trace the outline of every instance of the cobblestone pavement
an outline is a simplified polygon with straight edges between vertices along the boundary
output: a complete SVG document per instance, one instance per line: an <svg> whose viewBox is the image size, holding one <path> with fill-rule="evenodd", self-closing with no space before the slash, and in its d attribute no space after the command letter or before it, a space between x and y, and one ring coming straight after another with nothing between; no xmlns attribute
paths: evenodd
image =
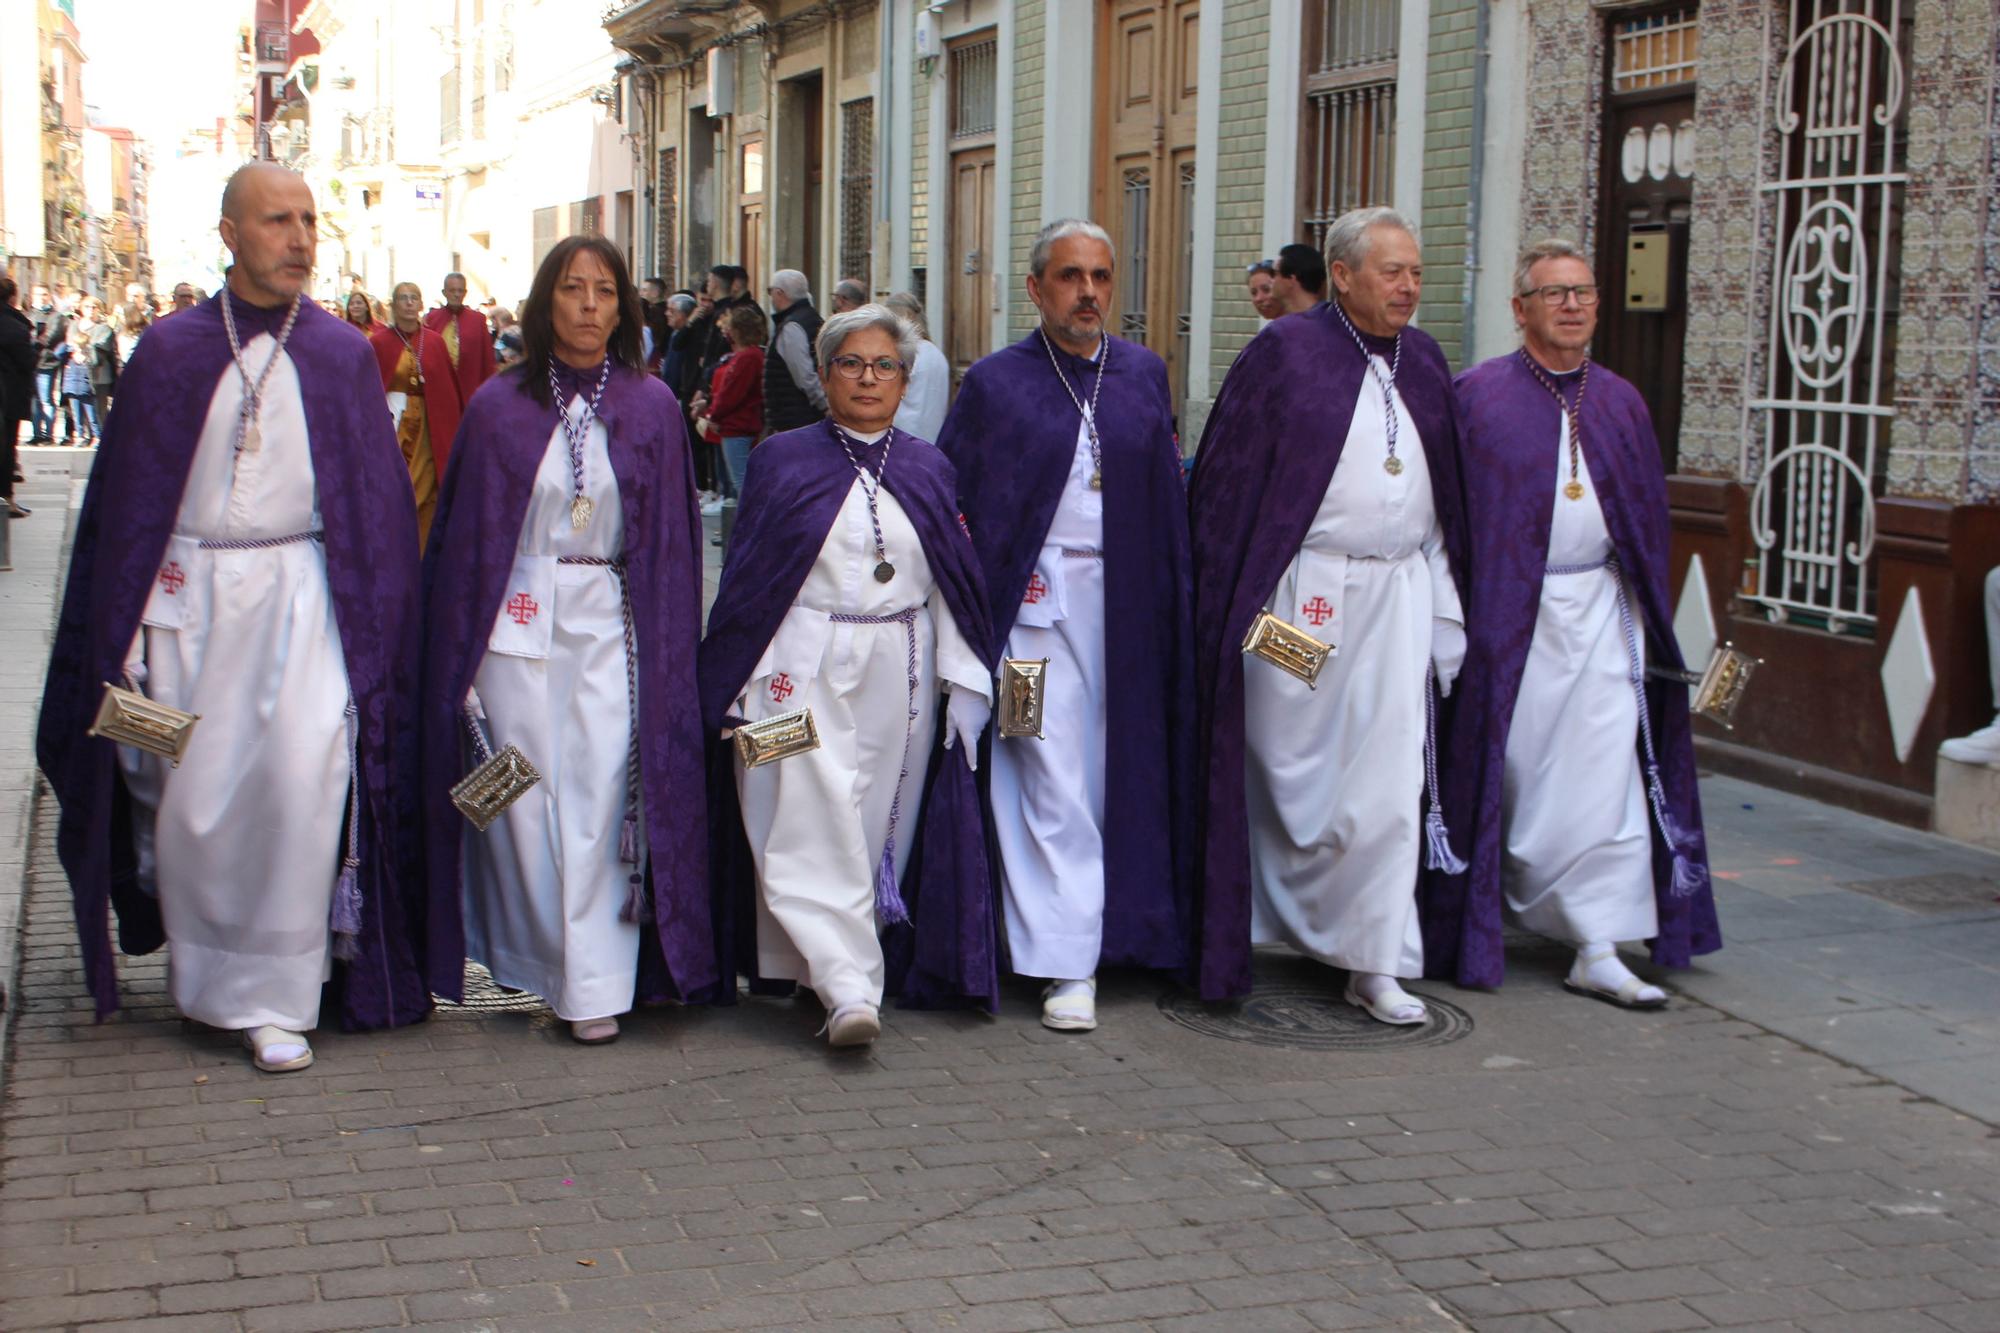
<svg viewBox="0 0 2000 1333"><path fill-rule="evenodd" d="M618 1330L622 1329L1025 1330L1042 1328L1660 1330L1717 1326L1882 1331L2000 1329L2000 1156L1991 1126L1694 1000L1655 1014L1624 1014L1561 993L1559 952L1527 942L1499 995L1426 987L1464 1015L1433 1033L1391 1033L1342 1018L1328 973L1280 954L1261 957L1257 1041L1224 1040L1175 1021L1146 977L1107 977L1099 1033L1058 1036L1034 1025L1031 992L1011 994L1002 1017L892 1013L874 1051L834 1055L814 1040L816 1005L756 1000L727 1011L648 1009L609 1048L578 1048L544 1012L450 1011L413 1030L318 1038L319 1064L298 1076L257 1076L228 1035L184 1025L167 1007L159 959L124 960L128 1008L116 1022L91 1024L45 801L36 828L0 1184L0 1328ZM1357 1037L1386 1043L1367 1049L1312 1048Z"/></svg>

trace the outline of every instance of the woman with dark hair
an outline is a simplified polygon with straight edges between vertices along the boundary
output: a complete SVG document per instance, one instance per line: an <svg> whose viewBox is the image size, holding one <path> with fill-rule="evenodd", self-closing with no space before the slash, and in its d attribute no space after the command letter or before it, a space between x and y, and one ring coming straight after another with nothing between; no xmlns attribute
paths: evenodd
<svg viewBox="0 0 2000 1333"><path fill-rule="evenodd" d="M972 769L993 691L986 597L974 548L957 515L955 473L942 452L892 425L916 351L911 326L874 304L828 318L818 340L818 366L830 411L823 421L769 438L750 454L736 529L700 656L703 720L719 739L805 708L817 729L818 747L765 763L719 752L709 795L716 808L718 880L742 910L741 956L754 978L805 983L827 1010L826 1036L833 1046L863 1046L878 1037L885 993L913 1006L997 1004L995 923L981 812Z"/></svg>
<svg viewBox="0 0 2000 1333"><path fill-rule="evenodd" d="M346 300L343 313L346 320L365 334L372 334L377 327L373 314L371 301L366 292L357 287L351 291L349 296Z"/></svg>
<svg viewBox="0 0 2000 1333"><path fill-rule="evenodd" d="M457 997L465 956L484 964L501 984L542 994L580 1043L610 1042L636 1000L712 998L735 983L718 969L709 905L701 732L695 693L695 650L701 622L702 560L684 418L670 390L643 370L640 301L615 246L599 235L560 240L541 265L521 315L524 358L477 390L465 414L440 500L425 568L424 780L432 894L428 962L433 989ZM496 755L500 767L525 759L533 784L497 812L490 804L469 825L454 806L453 787Z"/></svg>

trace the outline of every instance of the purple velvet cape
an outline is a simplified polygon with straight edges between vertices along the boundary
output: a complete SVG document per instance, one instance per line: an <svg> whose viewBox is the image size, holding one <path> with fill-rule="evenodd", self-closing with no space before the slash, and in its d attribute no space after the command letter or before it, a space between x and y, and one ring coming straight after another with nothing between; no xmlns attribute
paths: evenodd
<svg viewBox="0 0 2000 1333"><path fill-rule="evenodd" d="M1539 610L1555 497L1559 408L1515 354L1492 359L1463 373L1456 381L1472 526L1472 600L1478 611L1468 623L1468 650L1439 754L1447 818L1470 870L1456 877L1428 870L1421 898L1426 974L1473 986L1498 986L1502 979L1502 789L1508 732ZM1658 446L1642 399L1629 383L1593 363L1582 411L1582 449L1644 631L1649 662L1679 668L1683 663L1671 622L1668 506ZM1693 857L1706 868L1686 685L1649 677L1647 701L1669 814L1698 844ZM1671 894L1672 857L1649 811L1660 935L1650 943L1655 962L1677 967L1721 945L1711 885L1682 898Z"/></svg>
<svg viewBox="0 0 2000 1333"><path fill-rule="evenodd" d="M708 882L702 743L696 696L696 660L702 589L702 539L682 412L671 391L657 378L616 367L598 405L623 511L623 549L637 651L637 690L648 892L655 931L642 935L638 999L707 1000L723 978L716 956ZM540 406L523 391L524 372L516 369L485 382L468 405L451 454L425 559L425 656L422 688L423 800L430 885L428 975L435 992L455 998L461 993L464 958L461 853L465 819L450 802L449 791L465 774L463 705L481 664L511 576L533 484L559 420L556 406Z"/></svg>
<svg viewBox="0 0 2000 1333"><path fill-rule="evenodd" d="M37 758L61 805L57 847L71 885L86 977L100 1019L119 1007L106 904L117 910L121 950L145 955L166 941L158 902L138 887L131 806L110 741L86 737L107 681L117 681L172 532L210 402L221 375L235 373L219 306L222 294L154 326L120 376L118 402L105 428L78 524L38 730ZM306 299L286 349L297 370L324 529L327 578L352 695L359 711L360 872L363 913L354 959L336 965L326 1003L348 1030L400 1025L424 1018L431 1005L414 961L413 935L421 929L421 857L413 801L418 584L414 501L370 347L356 329ZM278 332L285 310L262 311L236 299L233 309L242 337Z"/></svg>
<svg viewBox="0 0 2000 1333"><path fill-rule="evenodd" d="M718 739L726 717L806 580L856 476L826 421L770 437L752 450L727 559L700 653L702 721L711 746L710 787L711 833L719 900L729 902L730 947L758 992L790 990L759 979L755 967L755 873L736 795L732 745ZM911 1008L975 1006L994 1012L998 1003L996 921L981 809L974 779L963 753L944 750L942 725L929 753L920 811L904 809L899 829L917 836L900 887L911 921L883 930L888 993ZM952 467L933 445L896 429L881 484L898 501L915 529L943 600L968 643L982 653L990 637L985 590L970 542L957 520Z"/></svg>
<svg viewBox="0 0 2000 1333"><path fill-rule="evenodd" d="M1185 491L1164 362L1140 344L1111 336L1098 413L1104 473L1103 534L1108 702L1104 839L1105 886L1101 964L1181 969L1192 956L1192 747L1187 725L1193 699ZM1071 471L1080 419L1038 331L972 365L940 432L939 446L957 467L960 499L994 609L990 653L1000 659ZM1057 348L1055 354L1077 395L1088 403L1098 365ZM982 741L981 790L990 803L991 729Z"/></svg>
<svg viewBox="0 0 2000 1333"><path fill-rule="evenodd" d="M1191 483L1202 799L1205 805L1199 859L1204 938L1215 942L1200 961L1204 995L1241 995L1250 987L1251 886L1245 770L1243 637L1305 541L1340 458L1367 366L1338 315L1325 303L1269 325L1246 347L1228 373L1207 423ZM1396 387L1420 435L1452 574L1464 593L1468 542L1457 430L1448 366L1435 341L1419 329L1405 329ZM1452 824L1455 846L1466 835Z"/></svg>

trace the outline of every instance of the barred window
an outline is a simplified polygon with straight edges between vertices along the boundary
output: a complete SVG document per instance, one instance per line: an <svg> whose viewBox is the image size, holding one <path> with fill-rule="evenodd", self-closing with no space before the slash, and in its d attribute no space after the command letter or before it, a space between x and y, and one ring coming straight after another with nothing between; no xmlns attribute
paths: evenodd
<svg viewBox="0 0 2000 1333"><path fill-rule="evenodd" d="M1128 340L1144 342L1149 322L1145 295L1149 292L1150 228L1152 197L1152 175L1149 167L1139 166L1125 170L1122 180L1124 234L1127 252L1123 257L1124 278L1128 291L1135 295L1125 300L1119 333Z"/></svg>
<svg viewBox="0 0 2000 1333"><path fill-rule="evenodd" d="M1318 246L1333 218L1350 209L1389 203L1393 188L1397 63L1401 17L1399 0L1312 0L1306 13L1307 63L1305 78L1305 193L1302 203L1302 231Z"/></svg>
<svg viewBox="0 0 2000 1333"><path fill-rule="evenodd" d="M669 292L678 289L678 268L675 242L678 198L677 185L678 151L675 147L659 151L655 195L656 229L656 266Z"/></svg>
<svg viewBox="0 0 2000 1333"><path fill-rule="evenodd" d="M1618 22L1613 29L1613 58L1612 91L1621 93L1649 90L1696 80L1697 33L1696 11L1689 7Z"/></svg>
<svg viewBox="0 0 2000 1333"><path fill-rule="evenodd" d="M839 258L839 276L859 278L872 292L873 131L873 100L863 98L845 104L842 109L842 135Z"/></svg>
<svg viewBox="0 0 2000 1333"><path fill-rule="evenodd" d="M992 133L996 125L997 38L988 39L955 47L950 52L951 139L956 140Z"/></svg>

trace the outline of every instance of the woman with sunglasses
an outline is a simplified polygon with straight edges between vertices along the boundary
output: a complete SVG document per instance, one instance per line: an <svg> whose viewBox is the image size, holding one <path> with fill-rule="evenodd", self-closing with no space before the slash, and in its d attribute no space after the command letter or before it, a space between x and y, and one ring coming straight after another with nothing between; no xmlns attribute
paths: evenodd
<svg viewBox="0 0 2000 1333"><path fill-rule="evenodd" d="M954 470L936 447L892 427L916 353L914 329L887 308L871 304L827 319L816 347L828 419L768 438L750 454L734 535L700 656L703 721L710 735L731 742L742 728L746 745L718 749L710 780L718 834L713 856L722 891L743 907L737 957L754 982L797 982L812 988L828 1013L825 1030L833 1046L862 1046L877 1037L885 992L910 1005L997 1004L992 904L972 765L989 710L993 672L977 646L988 642L986 600L972 545L957 515ZM809 709L818 745L754 766L746 755L761 723Z"/></svg>

